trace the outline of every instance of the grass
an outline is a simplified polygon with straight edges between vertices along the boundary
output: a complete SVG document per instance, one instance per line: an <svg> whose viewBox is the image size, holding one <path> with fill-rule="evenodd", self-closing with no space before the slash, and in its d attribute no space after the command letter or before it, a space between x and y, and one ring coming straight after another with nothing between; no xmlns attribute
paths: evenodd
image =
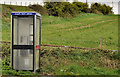
<svg viewBox="0 0 120 77"><path fill-rule="evenodd" d="M95 48L99 48L100 42L100 38L104 39L103 40L102 50L103 49L119 50L118 49L118 16L114 15L101 15L86 13L82 13L75 17L69 19L58 17L43 15L42 14L41 23L42 21L41 28L42 32L41 33L42 44L50 44L57 45L74 46L80 47ZM10 13L8 14L3 15L3 19L2 32L3 37L2 40L5 41L10 41L11 34L10 27ZM32 11L31 9L27 9L29 8L27 7L9 6L3 5L3 8L7 10L7 12L11 12L12 10L16 10L16 11L20 9L20 11ZM5 12L5 10L3 10L3 14Z"/></svg>
<svg viewBox="0 0 120 77"><path fill-rule="evenodd" d="M12 70L11 66L10 65L10 51L9 44L4 44L2 48L2 75L14 75L19 76L32 75L30 76L37 75L116 75L114 76L120 75L119 64L119 58L118 52L111 52L105 51L93 50L95 51L87 50L71 49L65 48L60 48L42 47L41 50L41 54L40 61L41 61L40 65L41 65L40 69L40 73L35 73L28 71L20 71Z"/></svg>
<svg viewBox="0 0 120 77"><path fill-rule="evenodd" d="M72 75L115 75L115 72L118 70L113 70L109 71L109 69L96 67L88 68L90 67L83 67L77 64L70 64L72 65L65 66L59 70L58 69L57 74L62 75L67 75L65 74ZM77 70L76 71L76 69L77 69Z"/></svg>
<svg viewBox="0 0 120 77"><path fill-rule="evenodd" d="M42 48L41 51L41 73L44 74L44 73L60 75L118 75L119 73L119 68L118 70L119 64L117 64L117 62L118 58L113 57L116 56L118 56L116 52L112 53L114 52L107 52L96 50L97 51L81 50L74 49L54 48L50 48L46 47L48 48ZM116 65L114 68L114 63L116 63Z"/></svg>
<svg viewBox="0 0 120 77"><path fill-rule="evenodd" d="M41 39L42 44L62 45L69 46L74 46L92 48L99 48L100 42L100 38L104 39L103 40L102 49L108 49L117 50L118 48L118 16L116 15L102 15L86 13L82 13L75 17L69 19L58 17L43 15L42 14L41 23L42 21L41 28ZM41 63L41 72L36 74L31 73L33 72L27 71L16 71L11 69L10 64L10 49L5 46L11 46L6 44L2 50L3 71L3 75L47 75L45 74L52 75L120 75L120 70L118 69L119 65L119 57L118 52L111 52L95 50L94 51L84 50L73 49L63 48L56 48L42 47L41 50L41 59L40 57ZM28 7L15 6L7 5L3 5L2 26L2 40L5 41L10 41L11 36L10 38L11 33L10 28L11 28L10 21L10 13L13 11L33 11L33 10L28 8Z"/></svg>
<svg viewBox="0 0 120 77"><path fill-rule="evenodd" d="M33 11L33 10L27 7L21 6L7 5L2 5L2 40L5 41L10 41L11 39L11 12L16 11Z"/></svg>
<svg viewBox="0 0 120 77"><path fill-rule="evenodd" d="M85 13L81 14L77 17L72 18L68 19L59 18L59 17L56 19L53 17L48 17L47 19L47 22L42 24L42 44L53 44L57 45L74 46L82 47L95 48L99 48L100 42L100 38L104 39L103 40L103 49L110 49L117 50L118 40L118 20L117 16L112 16L108 15L108 16L92 14L83 14ZM43 23L46 18L43 15L42 21ZM85 27L83 26L87 26L90 25L90 27ZM58 23L55 23L55 20L58 20L56 22ZM82 26L83 28L80 27ZM48 23L49 22L49 25ZM49 18L49 20L48 19Z"/></svg>

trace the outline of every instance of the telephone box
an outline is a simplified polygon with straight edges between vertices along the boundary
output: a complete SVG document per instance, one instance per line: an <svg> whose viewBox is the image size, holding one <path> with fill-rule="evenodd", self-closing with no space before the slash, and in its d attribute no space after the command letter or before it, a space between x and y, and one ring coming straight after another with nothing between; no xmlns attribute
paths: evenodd
<svg viewBox="0 0 120 77"><path fill-rule="evenodd" d="M11 65L13 69L18 70L28 70L32 71L36 72L34 71L39 71L40 69L40 51L41 29L41 15L39 13L33 12L15 12L11 13Z"/></svg>

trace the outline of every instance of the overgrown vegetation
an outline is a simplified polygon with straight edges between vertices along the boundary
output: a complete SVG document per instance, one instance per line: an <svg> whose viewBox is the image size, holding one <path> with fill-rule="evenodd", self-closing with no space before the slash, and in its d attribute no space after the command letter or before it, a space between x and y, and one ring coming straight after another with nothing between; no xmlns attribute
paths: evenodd
<svg viewBox="0 0 120 77"><path fill-rule="evenodd" d="M87 11L88 7L88 4L87 3L77 2L73 2L73 5L77 6L77 7L79 11L79 13L83 12L88 13Z"/></svg>
<svg viewBox="0 0 120 77"><path fill-rule="evenodd" d="M69 18L77 16L79 14L84 12L85 13L91 13L102 14L106 15L108 14L112 14L112 7L105 5L105 4L103 5L99 3L93 3L91 6L91 8L88 8L88 4L87 3L79 2L75 2L71 3L67 2L47 2L43 3L46 5L42 6L37 4L31 5L28 6L30 7L22 6L13 6L15 5L7 6L4 7L10 8L5 10L4 11L3 15L5 16L4 12L5 13L8 13L12 11L25 11L27 10L32 11L36 11L41 14L53 16L57 16L67 18Z"/></svg>
<svg viewBox="0 0 120 77"><path fill-rule="evenodd" d="M41 69L40 73L33 73L29 71L20 71L12 70L11 66L10 65L10 51L9 44L3 44L2 51L2 74L5 75L17 75L15 76L23 75L21 76L28 75L119 75L119 71L120 72L118 68L119 68L119 57L118 52L111 52L95 50L80 50L76 49L60 48L42 47L41 50L41 59L40 57L41 65Z"/></svg>
<svg viewBox="0 0 120 77"><path fill-rule="evenodd" d="M78 8L78 7L74 5L69 3L70 2L45 2L45 6L44 7L46 8L49 15L58 16L67 18L73 16L75 16L79 13Z"/></svg>
<svg viewBox="0 0 120 77"><path fill-rule="evenodd" d="M87 3L77 2L70 3L68 2L45 2L45 6L44 6L47 10L48 14L54 16L58 16L67 18L75 16L82 12L87 13L94 13L107 15L108 14L112 14L112 8L111 7L104 4L105 5L98 4L100 3L96 3L92 4L91 8L88 8L88 4Z"/></svg>
<svg viewBox="0 0 120 77"><path fill-rule="evenodd" d="M76 16L81 13L83 12L86 13L91 13L102 14L107 15L108 14L112 14L112 7L105 5L106 4L103 5L99 3L93 3L91 6L91 8L88 8L88 4L87 3L79 2L75 2L71 3L67 2L45 2L44 4L46 5L42 6L37 4L31 5L29 5L29 8L33 9L35 11L39 12L41 14L46 14L54 16L65 17L63 18L68 18ZM13 11L17 11L12 7L10 5L10 9L15 10Z"/></svg>
<svg viewBox="0 0 120 77"><path fill-rule="evenodd" d="M41 14L47 14L47 12L45 8L40 5L34 5L36 4L32 5L29 5L29 9L30 8L37 12Z"/></svg>
<svg viewBox="0 0 120 77"><path fill-rule="evenodd" d="M92 50L79 50L75 49L61 48L51 48L45 47L47 48L42 48L41 51L41 72L44 73L49 73L61 75L61 74L64 75L64 74L71 75L114 75L118 73L119 75L119 68L118 70L119 65L119 61L118 59L120 58L114 58L113 56L119 53L117 52L110 52L95 50L96 51Z"/></svg>
<svg viewBox="0 0 120 77"><path fill-rule="evenodd" d="M104 4L102 5L98 3L94 3L91 5L91 9L93 13L102 14L107 15L108 14L112 14L112 7L108 6Z"/></svg>

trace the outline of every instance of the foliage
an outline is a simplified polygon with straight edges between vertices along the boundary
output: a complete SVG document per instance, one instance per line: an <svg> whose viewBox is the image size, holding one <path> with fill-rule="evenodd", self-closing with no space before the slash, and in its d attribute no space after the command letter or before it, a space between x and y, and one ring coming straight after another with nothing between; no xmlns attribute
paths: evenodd
<svg viewBox="0 0 120 77"><path fill-rule="evenodd" d="M112 7L108 6L104 4L105 5L102 5L98 3L93 3L91 6L92 12L94 13L98 13L95 11L98 11L105 15L113 13L112 12Z"/></svg>
<svg viewBox="0 0 120 77"><path fill-rule="evenodd" d="M24 75L119 75L119 58L114 56L119 53L117 52L108 51L90 50L83 50L77 49L61 48L43 47L41 47L41 56L40 61L41 59L41 64L40 73L33 73L29 71L20 71L12 70L11 66L10 65L10 51L9 44L7 44L2 46L2 55L5 55L3 56L2 57L2 74L5 75L26 76ZM7 50L6 48L7 46ZM115 66L114 64L115 62ZM8 57L5 57L6 56Z"/></svg>
<svg viewBox="0 0 120 77"><path fill-rule="evenodd" d="M91 8L88 8L88 4L87 3L77 2L70 3L68 2L45 2L45 6L44 6L47 10L48 14L54 16L58 16L67 18L71 17L76 16L80 13L82 12L89 13L106 14L104 15L111 14L112 14L112 8L111 7L104 4L105 5L98 4L100 3L95 3L91 5Z"/></svg>
<svg viewBox="0 0 120 77"><path fill-rule="evenodd" d="M77 6L79 10L79 14L81 12L83 12L87 13L88 5L87 3L77 2L73 2L73 4Z"/></svg>
<svg viewBox="0 0 120 77"><path fill-rule="evenodd" d="M68 2L45 2L45 6L44 6L47 10L49 15L58 16L64 17L67 18L74 16L76 16L78 13L78 7Z"/></svg>
<svg viewBox="0 0 120 77"><path fill-rule="evenodd" d="M86 13L81 13L76 17L69 19L58 17L43 15L42 16L42 33L41 37L42 39L42 44L48 44L61 45L72 46L91 47L98 48L99 46L99 38L102 37L103 39L103 49L117 49L118 44L117 43L117 27L118 17L114 15L101 15ZM85 75L91 74L95 74L99 75L103 74L104 75L118 75L120 72L119 68L118 70L119 64L118 65L119 59L119 57L118 52L115 51L111 52L107 52L96 50L97 51L77 50L73 50L65 48L66 49L59 48L55 49L49 48L42 48L41 51L41 74L68 74L81 75L81 73ZM3 45L2 51L3 71L3 75L32 75L34 74L29 71L20 71L12 70L10 66L10 50L8 47L11 45ZM4 41L10 41L10 21L6 21L11 19L9 14L5 14L5 16L3 16L3 25L2 29L3 29L2 35L5 35L2 37ZM8 11L6 12L10 12L13 10L9 9L8 5L6 5L2 7ZM88 25L90 25L90 27L84 27ZM25 8L27 7L23 7L21 8ZM85 38L88 37L90 38ZM81 27L82 25L82 29Z"/></svg>
<svg viewBox="0 0 120 77"><path fill-rule="evenodd" d="M113 66L115 65L111 65L111 67L108 65L111 63L116 60L112 59L110 59L110 56L113 56L112 52L107 52L96 50L81 50L77 49L61 48L56 48L46 47L42 47L41 50L41 74L50 73L50 74L65 75L115 75L119 74L118 71L119 73L118 67L119 69L119 63L117 62L113 62L116 63L116 67ZM108 60L112 61L108 63ZM118 57L117 60L118 61L119 61ZM117 53L116 51L115 53ZM108 64L106 64L107 62Z"/></svg>
<svg viewBox="0 0 120 77"><path fill-rule="evenodd" d="M47 14L46 9L40 5L36 4L38 5L35 4L33 5L29 5L29 9L30 8L37 12L41 14Z"/></svg>

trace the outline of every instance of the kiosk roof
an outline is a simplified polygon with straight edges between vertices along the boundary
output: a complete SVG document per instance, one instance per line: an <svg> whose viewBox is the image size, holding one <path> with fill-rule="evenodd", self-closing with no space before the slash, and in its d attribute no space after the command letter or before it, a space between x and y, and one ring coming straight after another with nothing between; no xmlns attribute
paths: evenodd
<svg viewBox="0 0 120 77"><path fill-rule="evenodd" d="M35 12L12 12L11 15L36 15L41 16L39 13Z"/></svg>

